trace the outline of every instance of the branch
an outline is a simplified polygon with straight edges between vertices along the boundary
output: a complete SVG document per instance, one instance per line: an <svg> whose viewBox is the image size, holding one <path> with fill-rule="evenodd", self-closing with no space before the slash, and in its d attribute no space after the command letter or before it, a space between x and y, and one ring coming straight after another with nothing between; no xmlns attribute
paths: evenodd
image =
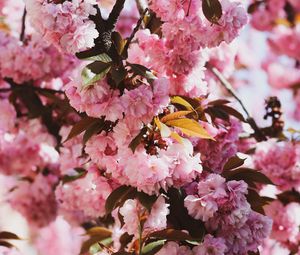
<svg viewBox="0 0 300 255"><path fill-rule="evenodd" d="M146 3L144 2L146 1L140 0L136 0L136 2L137 8L141 16L142 15L143 15L145 9L148 8Z"/></svg>
<svg viewBox="0 0 300 255"><path fill-rule="evenodd" d="M126 0L117 0L106 22L107 26L107 30L108 30L112 31L115 27L118 19L122 10L123 10L124 6Z"/></svg>
<svg viewBox="0 0 300 255"><path fill-rule="evenodd" d="M135 35L139 29L143 21L145 16L148 11L148 8L146 8L143 12L134 29L129 38L128 38L124 47L124 51L127 55L127 53L129 46L133 39Z"/></svg>
<svg viewBox="0 0 300 255"><path fill-rule="evenodd" d="M254 135L257 141L264 141L268 139L266 137L258 126L253 117L252 117L239 97L236 95L232 86L219 71L218 69L214 67L209 64L206 65L206 66L219 80L223 86L228 92L232 96L236 99L241 106L247 116L247 120L246 118L247 123L251 126L254 131Z"/></svg>
<svg viewBox="0 0 300 255"><path fill-rule="evenodd" d="M22 18L22 24L20 36L20 41L24 42L25 37L26 21L27 12L25 7L24 10Z"/></svg>

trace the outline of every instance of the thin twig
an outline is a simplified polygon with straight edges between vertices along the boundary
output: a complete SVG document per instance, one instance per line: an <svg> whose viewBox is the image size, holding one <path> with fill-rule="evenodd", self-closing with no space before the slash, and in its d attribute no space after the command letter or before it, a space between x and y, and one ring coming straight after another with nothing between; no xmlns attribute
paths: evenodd
<svg viewBox="0 0 300 255"><path fill-rule="evenodd" d="M148 11L148 8L146 8L143 12L135 27L130 36L127 40L125 45L124 48L124 52L128 53L127 52L129 47L135 35L139 29L143 21L145 16Z"/></svg>
<svg viewBox="0 0 300 255"><path fill-rule="evenodd" d="M24 42L25 37L26 21L27 12L25 7L24 10L22 18L22 24L20 36L20 41Z"/></svg>
<svg viewBox="0 0 300 255"><path fill-rule="evenodd" d="M232 96L237 100L240 105L247 116L247 120L246 118L247 123L251 126L254 131L254 135L257 140L260 141L267 140L267 138L266 137L258 126L254 119L250 114L241 100L236 94L231 84L229 83L218 69L208 64L206 66L219 80L223 86L229 93Z"/></svg>
<svg viewBox="0 0 300 255"><path fill-rule="evenodd" d="M144 11L147 7L147 5L146 7L144 1L140 0L136 0L136 2L137 8L141 16L142 14L143 16Z"/></svg>

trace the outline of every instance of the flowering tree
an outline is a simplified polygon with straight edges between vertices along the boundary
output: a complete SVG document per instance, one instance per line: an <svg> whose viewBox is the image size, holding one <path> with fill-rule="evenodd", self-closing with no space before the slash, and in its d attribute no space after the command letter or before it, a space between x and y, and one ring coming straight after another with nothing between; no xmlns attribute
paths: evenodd
<svg viewBox="0 0 300 255"><path fill-rule="evenodd" d="M283 91L293 91L293 113L285 116L287 123L293 123L299 119L300 91L300 45L299 20L300 6L297 0L254 0L247 3L237 0L157 0L145 1L115 0L21 0L15 1L1 0L0 5L0 170L5 191L4 200L27 220L30 230L30 242L39 255L107 254L124 255L208 255L299 254L300 168L299 130L288 128L283 119L282 105L277 96ZM265 108L257 106L254 110L264 115L265 122L253 117L236 91L251 84L249 77L259 69L267 74L272 96L266 99ZM5 229L0 228L0 254L23 254L21 250L14 248L11 241L23 238ZM256 57L247 36L260 33L264 35L264 54ZM239 36L243 28L248 23L244 36Z"/></svg>

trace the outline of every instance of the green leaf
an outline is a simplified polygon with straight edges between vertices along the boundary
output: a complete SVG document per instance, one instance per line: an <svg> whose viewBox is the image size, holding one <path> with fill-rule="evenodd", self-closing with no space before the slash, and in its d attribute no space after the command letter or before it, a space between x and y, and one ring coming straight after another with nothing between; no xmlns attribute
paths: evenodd
<svg viewBox="0 0 300 255"><path fill-rule="evenodd" d="M104 53L91 57L87 58L84 60L93 61L100 61L106 63L112 62L112 59L105 53Z"/></svg>
<svg viewBox="0 0 300 255"><path fill-rule="evenodd" d="M149 237L161 239L164 239L172 241L187 241L185 240L194 241L199 240L192 237L187 233L180 230L170 229L165 229L163 230L154 232L149 235Z"/></svg>
<svg viewBox="0 0 300 255"><path fill-rule="evenodd" d="M73 126L67 138L64 142L65 142L75 137L83 132L90 126L95 122L99 120L94 118L87 116L83 118Z"/></svg>
<svg viewBox="0 0 300 255"><path fill-rule="evenodd" d="M110 71L111 67L111 65L110 65L100 73L96 74L94 73L88 68L87 67L83 68L81 75L83 83L81 89L86 89L88 88L96 82L100 80L105 77L108 72Z"/></svg>
<svg viewBox="0 0 300 255"><path fill-rule="evenodd" d="M223 169L223 171L226 171L234 169L239 167L243 165L246 159L242 159L237 156L234 156L230 158L226 163Z"/></svg>
<svg viewBox="0 0 300 255"><path fill-rule="evenodd" d="M219 19L222 17L222 6L219 1L220 0L202 0L202 7L204 15L211 23L218 24Z"/></svg>
<svg viewBox="0 0 300 255"><path fill-rule="evenodd" d="M132 187L124 185L123 185L113 191L109 196L106 201L105 207L106 211L107 214L111 213L113 210L119 206L121 206L126 200L134 197L136 193L136 189Z"/></svg>
<svg viewBox="0 0 300 255"><path fill-rule="evenodd" d="M247 184L256 183L269 184L274 185L274 183L266 176L262 173L256 170L248 168L237 168L239 169L223 172L222 175L224 177L228 180L244 180Z"/></svg>
<svg viewBox="0 0 300 255"><path fill-rule="evenodd" d="M146 133L147 131L147 127L143 127L145 128L142 128L138 135L132 140L128 147L132 150L133 154L134 153L139 144L140 144L143 137Z"/></svg>
<svg viewBox="0 0 300 255"><path fill-rule="evenodd" d="M163 246L166 241L167 240L161 240L153 242L152 242L143 247L142 251L142 255L153 255L157 253Z"/></svg>
<svg viewBox="0 0 300 255"><path fill-rule="evenodd" d="M74 175L64 175L62 178L62 180L63 184L74 181L81 178L85 176L87 172L88 171L82 168L75 168L76 174Z"/></svg>
<svg viewBox="0 0 300 255"><path fill-rule="evenodd" d="M83 136L83 144L86 144L89 139L94 135L98 134L101 130L102 131L105 126L105 121L102 119L98 119L98 121L91 124L87 129Z"/></svg>
<svg viewBox="0 0 300 255"><path fill-rule="evenodd" d="M154 80L158 78L151 72L151 70L146 67L142 65L136 64L127 63L131 68L132 72L136 74L144 77L148 79L149 80Z"/></svg>
<svg viewBox="0 0 300 255"><path fill-rule="evenodd" d="M0 231L0 239L9 239L20 240L20 237L19 237L15 234L11 232L6 231L2 231L1 233Z"/></svg>

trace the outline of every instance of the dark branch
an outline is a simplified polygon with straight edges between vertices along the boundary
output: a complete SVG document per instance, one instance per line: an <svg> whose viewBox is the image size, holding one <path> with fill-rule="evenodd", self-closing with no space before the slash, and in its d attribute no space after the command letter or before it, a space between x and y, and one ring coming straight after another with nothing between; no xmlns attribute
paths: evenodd
<svg viewBox="0 0 300 255"><path fill-rule="evenodd" d="M135 35L139 29L143 21L145 16L148 11L148 8L146 8L143 12L134 29L129 38L128 38L124 47L124 52L127 54L128 49Z"/></svg>
<svg viewBox="0 0 300 255"><path fill-rule="evenodd" d="M25 37L26 21L27 12L25 7L24 10L22 18L22 24L20 36L20 41L24 42Z"/></svg>
<svg viewBox="0 0 300 255"><path fill-rule="evenodd" d="M115 27L118 19L122 10L123 10L124 6L126 0L117 0L106 22L107 22L107 29L112 31Z"/></svg>

